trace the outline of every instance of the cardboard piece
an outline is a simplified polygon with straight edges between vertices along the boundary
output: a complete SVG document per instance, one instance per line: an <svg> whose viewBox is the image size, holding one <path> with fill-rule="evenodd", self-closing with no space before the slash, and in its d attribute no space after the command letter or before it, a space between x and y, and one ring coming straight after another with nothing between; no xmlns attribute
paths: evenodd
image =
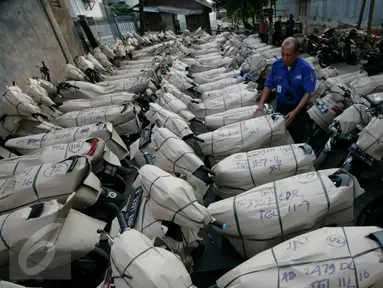
<svg viewBox="0 0 383 288"><path fill-rule="evenodd" d="M375 241L369 238L370 233L381 232L382 228L370 226L372 227L327 227L303 234L282 243L253 257L222 276L217 282L219 288L250 288L255 287L270 288L279 287L283 288L292 287L344 287L377 288L382 287L382 266L375 264L380 263L382 250L381 246Z"/></svg>
<svg viewBox="0 0 383 288"><path fill-rule="evenodd" d="M120 160L125 158L129 153L125 144L113 128L112 124L107 122L100 122L95 124L91 124L79 127L66 128L61 130L28 136L8 140L5 144L6 147L14 149L22 154L26 154L38 149L57 144L69 143L73 141L84 140L93 137L98 137L105 141L107 146Z"/></svg>
<svg viewBox="0 0 383 288"><path fill-rule="evenodd" d="M79 259L83 257L94 249L95 245L99 242L100 236L97 232L98 229L103 229L106 223L89 217L75 210L70 209L70 205L61 205L55 200L41 203L41 213L37 216L32 214L32 207L25 207L9 214L0 215L0 220L3 234L0 240L0 266L11 269L13 265L19 265L14 268L20 267L20 261L15 261L20 257L24 258L23 254L29 254L26 258L26 267L34 267L38 262L42 271L48 268L55 268ZM52 256L52 261L41 261L48 256ZM8 277L8 274L4 275L4 271L0 271L1 277ZM38 242L39 244L38 249L33 249Z"/></svg>
<svg viewBox="0 0 383 288"><path fill-rule="evenodd" d="M236 196L219 201L209 205L208 209L212 216L223 222L227 225L227 229L218 231L226 236L241 255L247 258L272 247L303 232L318 228L325 225L348 225L354 218L353 211L354 199L361 195L364 191L360 186L356 178L351 175L351 181L345 186L337 187L329 176L339 171L337 168L315 172L305 173L259 186ZM348 173L341 170L340 173Z"/></svg>
<svg viewBox="0 0 383 288"><path fill-rule="evenodd" d="M21 171L34 166L62 161L76 155L88 158L92 166L92 171L95 173L102 169L105 161L114 166L120 166L120 162L116 155L115 155L107 148L105 143L103 140L96 138L93 138L84 140L71 142L66 144L58 144L39 149L26 155L20 156L16 156L8 157L0 161L0 177L11 176L16 174Z"/></svg>
<svg viewBox="0 0 383 288"><path fill-rule="evenodd" d="M216 174L214 180L215 189L214 192L218 194L223 198L231 197L237 195L253 188L264 184L307 172L314 171L313 163L315 160L315 155L313 150L310 146L303 144L292 144L283 146L256 150L245 153L236 153L220 161L213 169Z"/></svg>
<svg viewBox="0 0 383 288"><path fill-rule="evenodd" d="M101 191L101 183L95 175L91 171L90 161L85 157L79 157L75 156L59 162L53 162L30 167L20 170L13 175L1 175L0 182L1 183L0 214L8 213L14 210L43 201L48 201L52 199L56 199L64 202L73 192L79 193L78 201L75 206L78 208L85 208L94 204L97 200Z"/></svg>
<svg viewBox="0 0 383 288"><path fill-rule="evenodd" d="M212 132L201 134L198 136L205 142L201 143L198 143L204 155L211 155L218 159L222 159L235 153L246 152L262 148L279 146L294 143L287 129L283 115L276 113L274 114L267 115L222 127Z"/></svg>

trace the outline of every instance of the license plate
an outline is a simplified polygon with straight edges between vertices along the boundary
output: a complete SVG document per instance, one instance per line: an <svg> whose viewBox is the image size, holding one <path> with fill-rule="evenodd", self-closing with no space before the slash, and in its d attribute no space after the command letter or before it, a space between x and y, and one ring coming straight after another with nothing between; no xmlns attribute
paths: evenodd
<svg viewBox="0 0 383 288"><path fill-rule="evenodd" d="M135 225L136 220L138 213L140 205L143 192L143 190L141 187L137 189L133 195L129 200L129 202L127 206L127 211L125 214L125 219L129 228L133 228Z"/></svg>

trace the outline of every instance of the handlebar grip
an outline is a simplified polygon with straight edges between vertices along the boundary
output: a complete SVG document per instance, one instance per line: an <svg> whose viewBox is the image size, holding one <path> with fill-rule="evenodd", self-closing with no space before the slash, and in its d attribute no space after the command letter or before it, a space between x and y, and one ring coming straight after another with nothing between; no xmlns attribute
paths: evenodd
<svg viewBox="0 0 383 288"><path fill-rule="evenodd" d="M127 230L129 229L127 225L126 221L121 211L116 205L117 204L112 203L108 203L105 205L108 205L112 207L116 212L116 216L118 220L120 226L121 234L122 234Z"/></svg>
<svg viewBox="0 0 383 288"><path fill-rule="evenodd" d="M144 152L143 156L147 164L152 164L151 158L149 153L148 152Z"/></svg>
<svg viewBox="0 0 383 288"><path fill-rule="evenodd" d="M362 94L361 97L363 98L371 104L375 104L373 100L372 100L366 95Z"/></svg>
<svg viewBox="0 0 383 288"><path fill-rule="evenodd" d="M213 225L223 230L226 229L226 224L218 220L215 220L215 221L211 223Z"/></svg>
<svg viewBox="0 0 383 288"><path fill-rule="evenodd" d="M214 176L217 174L212 170L208 168L205 166L201 166L201 170L202 170Z"/></svg>
<svg viewBox="0 0 383 288"><path fill-rule="evenodd" d="M344 91L346 92L348 90L340 84L338 84L338 87Z"/></svg>

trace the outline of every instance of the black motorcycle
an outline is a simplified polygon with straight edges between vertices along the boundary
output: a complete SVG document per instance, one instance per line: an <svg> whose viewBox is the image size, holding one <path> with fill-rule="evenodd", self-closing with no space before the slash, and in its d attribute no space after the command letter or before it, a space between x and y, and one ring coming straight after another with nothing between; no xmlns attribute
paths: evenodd
<svg viewBox="0 0 383 288"><path fill-rule="evenodd" d="M356 44L352 38L348 36L349 37L343 38L338 39L334 37L327 39L322 39L318 48L318 52L317 56L319 60L319 65L323 68L327 67L334 63L339 63L344 61L349 64L356 65L358 60L356 52Z"/></svg>
<svg viewBox="0 0 383 288"><path fill-rule="evenodd" d="M307 53L311 56L315 56L317 55L318 47L319 47L322 40L323 39L328 39L334 36L335 30L334 28L329 28L331 29L327 29L321 36L318 36L314 34L310 34L307 36L308 40L307 46L306 47Z"/></svg>

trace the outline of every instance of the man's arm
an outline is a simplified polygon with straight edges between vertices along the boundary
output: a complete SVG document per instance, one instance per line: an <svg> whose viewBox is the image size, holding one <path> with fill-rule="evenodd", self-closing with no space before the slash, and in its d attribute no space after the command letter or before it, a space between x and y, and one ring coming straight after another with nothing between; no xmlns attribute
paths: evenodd
<svg viewBox="0 0 383 288"><path fill-rule="evenodd" d="M263 106L267 101L271 93L271 88L267 86L264 86L259 104L259 106Z"/></svg>

